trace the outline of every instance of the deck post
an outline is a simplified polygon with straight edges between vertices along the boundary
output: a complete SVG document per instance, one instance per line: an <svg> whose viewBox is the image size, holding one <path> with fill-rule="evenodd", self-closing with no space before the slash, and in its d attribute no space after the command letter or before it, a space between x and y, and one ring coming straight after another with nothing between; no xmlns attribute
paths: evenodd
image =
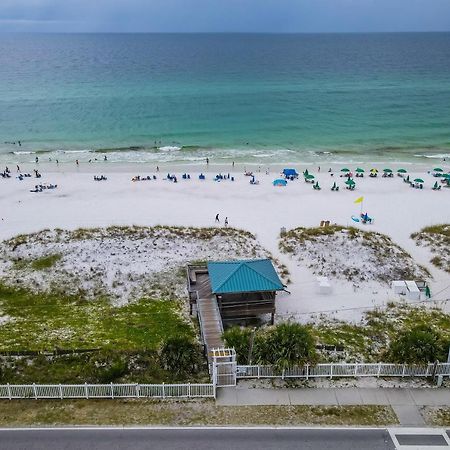
<svg viewBox="0 0 450 450"><path fill-rule="evenodd" d="M9 383L7 384L7 388L9 400L12 400L11 389L11 387Z"/></svg>

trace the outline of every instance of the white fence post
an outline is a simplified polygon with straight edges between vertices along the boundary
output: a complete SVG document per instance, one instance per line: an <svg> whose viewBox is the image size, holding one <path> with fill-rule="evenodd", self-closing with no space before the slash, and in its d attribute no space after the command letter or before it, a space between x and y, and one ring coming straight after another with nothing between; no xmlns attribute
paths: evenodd
<svg viewBox="0 0 450 450"><path fill-rule="evenodd" d="M334 378L333 377L333 364L330 364L330 379Z"/></svg>
<svg viewBox="0 0 450 450"><path fill-rule="evenodd" d="M358 364L359 363L355 363L355 367L354 374L355 378L357 376Z"/></svg>
<svg viewBox="0 0 450 450"><path fill-rule="evenodd" d="M37 393L35 383L33 383L33 389L34 397L37 401Z"/></svg>
<svg viewBox="0 0 450 450"><path fill-rule="evenodd" d="M114 399L114 391L113 384L111 381L110 385L111 389L111 398Z"/></svg>
<svg viewBox="0 0 450 450"><path fill-rule="evenodd" d="M381 377L380 376L381 370L381 363L379 363L378 366L377 374L377 378Z"/></svg>
<svg viewBox="0 0 450 450"><path fill-rule="evenodd" d="M88 391L88 387L86 382L85 385L85 396L87 400L89 398Z"/></svg>
<svg viewBox="0 0 450 450"><path fill-rule="evenodd" d="M257 368L257 379L260 379L260 365L258 365Z"/></svg>
<svg viewBox="0 0 450 450"><path fill-rule="evenodd" d="M11 387L9 383L7 384L7 388L9 400L12 400L11 391Z"/></svg>
<svg viewBox="0 0 450 450"><path fill-rule="evenodd" d="M165 384L163 381L162 386L162 397L165 398Z"/></svg>
<svg viewBox="0 0 450 450"><path fill-rule="evenodd" d="M191 396L191 385L192 384L188 383L188 391L187 395L189 399Z"/></svg>
<svg viewBox="0 0 450 450"><path fill-rule="evenodd" d="M402 372L402 379L405 375L405 372L406 366L404 362Z"/></svg>
<svg viewBox="0 0 450 450"><path fill-rule="evenodd" d="M63 385L59 384L59 389L60 397L61 401L63 399L63 395L62 386Z"/></svg>
<svg viewBox="0 0 450 450"><path fill-rule="evenodd" d="M309 364L306 364L306 380L310 379L309 378Z"/></svg>

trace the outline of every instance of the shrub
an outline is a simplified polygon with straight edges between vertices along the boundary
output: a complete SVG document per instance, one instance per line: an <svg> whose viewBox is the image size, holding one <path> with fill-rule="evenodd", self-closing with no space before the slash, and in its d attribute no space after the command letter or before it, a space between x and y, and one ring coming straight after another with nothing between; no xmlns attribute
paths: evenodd
<svg viewBox="0 0 450 450"><path fill-rule="evenodd" d="M238 364L248 364L248 359L252 330L249 328L242 328L238 326L233 326L225 331L223 337L225 342L227 346L236 350Z"/></svg>
<svg viewBox="0 0 450 450"><path fill-rule="evenodd" d="M255 360L264 364L271 364L283 369L296 365L314 362L317 358L314 339L309 330L304 326L297 323L281 323L264 334L260 335L255 339Z"/></svg>
<svg viewBox="0 0 450 450"><path fill-rule="evenodd" d="M201 361L201 355L200 346L195 342L184 337L175 336L167 339L163 344L160 353L160 358L161 364L165 369L175 373L176 374L193 374L198 372Z"/></svg>
<svg viewBox="0 0 450 450"><path fill-rule="evenodd" d="M444 358L444 343L442 342L438 333L429 326L420 325L408 330L401 332L396 339L391 342L388 353L391 360L400 363L425 363L432 362L436 360Z"/></svg>

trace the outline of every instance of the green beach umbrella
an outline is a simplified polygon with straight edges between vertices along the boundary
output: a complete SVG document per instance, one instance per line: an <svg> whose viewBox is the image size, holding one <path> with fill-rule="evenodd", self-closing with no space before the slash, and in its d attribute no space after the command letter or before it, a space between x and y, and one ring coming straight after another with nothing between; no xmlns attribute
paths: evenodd
<svg viewBox="0 0 450 450"><path fill-rule="evenodd" d="M345 184L350 185L356 184L355 183L355 181L351 179L348 179L345 183Z"/></svg>
<svg viewBox="0 0 450 450"><path fill-rule="evenodd" d="M446 173L447 174L443 174L442 177L445 178L450 179L450 174Z"/></svg>
<svg viewBox="0 0 450 450"><path fill-rule="evenodd" d="M310 180L315 178L315 176L311 174L306 174L305 177L305 179Z"/></svg>
<svg viewBox="0 0 450 450"><path fill-rule="evenodd" d="M436 172L443 172L443 169L441 168L434 168L433 171Z"/></svg>
<svg viewBox="0 0 450 450"><path fill-rule="evenodd" d="M388 168L386 168L382 170L384 171L382 172L388 173L392 173L392 170Z"/></svg>
<svg viewBox="0 0 450 450"><path fill-rule="evenodd" d="M351 171L347 168L343 168L342 167L341 172L349 172Z"/></svg>
<svg viewBox="0 0 450 450"><path fill-rule="evenodd" d="M424 183L424 180L419 178L417 178L413 180L415 181L413 182L420 183Z"/></svg>
<svg viewBox="0 0 450 450"><path fill-rule="evenodd" d="M365 171L365 170L361 168L357 168L356 171L358 173L364 173Z"/></svg>
<svg viewBox="0 0 450 450"><path fill-rule="evenodd" d="M408 172L404 169L402 168L401 168L396 171L399 173L403 173L404 174Z"/></svg>

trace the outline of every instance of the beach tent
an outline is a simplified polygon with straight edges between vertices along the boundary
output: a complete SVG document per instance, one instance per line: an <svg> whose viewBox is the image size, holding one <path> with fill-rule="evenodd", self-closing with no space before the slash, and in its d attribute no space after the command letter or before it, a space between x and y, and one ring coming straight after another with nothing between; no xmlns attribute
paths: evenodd
<svg viewBox="0 0 450 450"><path fill-rule="evenodd" d="M283 179L277 179L273 181L273 186L285 186L287 185L287 181Z"/></svg>
<svg viewBox="0 0 450 450"><path fill-rule="evenodd" d="M298 174L296 170L292 168L285 168L283 171L283 175L286 177L298 177Z"/></svg>

